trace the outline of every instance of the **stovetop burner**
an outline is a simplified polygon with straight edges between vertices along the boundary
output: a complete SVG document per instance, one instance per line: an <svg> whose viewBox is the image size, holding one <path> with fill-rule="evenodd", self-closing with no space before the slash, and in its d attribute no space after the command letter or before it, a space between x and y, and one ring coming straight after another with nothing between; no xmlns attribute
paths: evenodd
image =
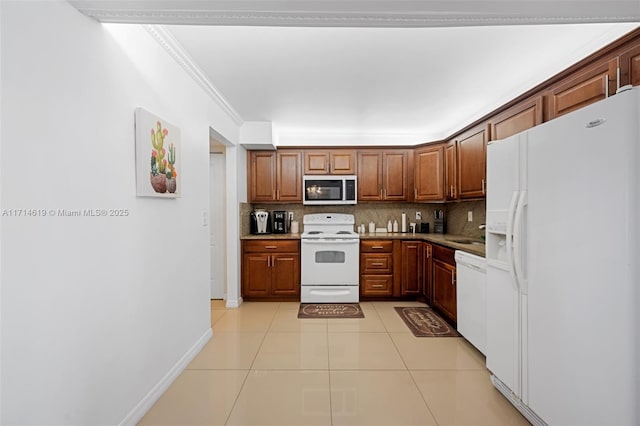
<svg viewBox="0 0 640 426"><path fill-rule="evenodd" d="M304 231L301 235L302 239L310 238L317 239L336 239L359 238L358 234L354 232L355 219L353 215L337 213L326 213L322 214L311 214L305 215L303 219Z"/></svg>

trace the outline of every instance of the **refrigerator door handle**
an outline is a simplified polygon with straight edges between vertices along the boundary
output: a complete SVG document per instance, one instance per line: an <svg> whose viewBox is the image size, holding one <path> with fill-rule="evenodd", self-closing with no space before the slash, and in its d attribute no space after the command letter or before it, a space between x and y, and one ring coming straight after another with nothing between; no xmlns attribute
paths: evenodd
<svg viewBox="0 0 640 426"><path fill-rule="evenodd" d="M508 257L509 271L513 281L517 290L519 290L519 286L515 271L515 266L513 263L513 238L514 226L515 214L517 207L517 203L519 199L520 192L514 190L512 197L509 207L506 228L506 252Z"/></svg>
<svg viewBox="0 0 640 426"><path fill-rule="evenodd" d="M522 228L524 211L527 204L527 191L521 191L518 201L518 203L515 214L513 237L513 263L518 287L522 293L527 294L527 287L523 269L522 261L523 249L522 251L523 234L523 230Z"/></svg>

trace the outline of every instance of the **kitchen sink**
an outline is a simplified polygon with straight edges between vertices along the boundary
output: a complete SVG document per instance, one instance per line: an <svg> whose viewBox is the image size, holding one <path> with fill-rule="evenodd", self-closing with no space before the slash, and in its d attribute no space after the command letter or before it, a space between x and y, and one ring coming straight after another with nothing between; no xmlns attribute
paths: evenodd
<svg viewBox="0 0 640 426"><path fill-rule="evenodd" d="M484 245L485 243L483 242L470 240L468 239L447 239L447 241L460 244L480 245Z"/></svg>

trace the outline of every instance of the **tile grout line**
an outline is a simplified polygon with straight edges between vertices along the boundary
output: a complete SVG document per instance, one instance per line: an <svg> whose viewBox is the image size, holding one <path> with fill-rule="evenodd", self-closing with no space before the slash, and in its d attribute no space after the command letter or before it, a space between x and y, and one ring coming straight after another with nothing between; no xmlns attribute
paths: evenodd
<svg viewBox="0 0 640 426"><path fill-rule="evenodd" d="M256 352L250 365L244 380L234 400L233 404L224 424L227 425L233 412L236 407L237 402L245 386L250 374L253 370L253 366L258 355L261 349L267 334L275 317L275 314L279 308L279 306L274 312L273 316L266 331L265 331L259 346Z"/></svg>
<svg viewBox="0 0 640 426"><path fill-rule="evenodd" d="M327 320L325 323L326 331L327 353L327 369L329 388L329 406L330 422L330 426L333 426L333 416L332 395L331 372L330 350L329 343L329 324Z"/></svg>
<svg viewBox="0 0 640 426"><path fill-rule="evenodd" d="M402 361L405 366L406 370L410 377L415 387L424 403L426 407L433 419L437 426L439 424L434 414L426 400L424 395L420 389L411 371L408 367L404 358L395 341L392 337L390 332L387 332L389 338L392 342Z"/></svg>

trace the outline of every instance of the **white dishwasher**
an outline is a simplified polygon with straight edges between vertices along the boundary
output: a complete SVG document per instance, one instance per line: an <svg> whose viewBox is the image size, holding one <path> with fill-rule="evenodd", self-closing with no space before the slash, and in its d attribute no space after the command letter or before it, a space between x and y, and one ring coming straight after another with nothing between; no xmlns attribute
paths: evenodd
<svg viewBox="0 0 640 426"><path fill-rule="evenodd" d="M486 355L486 289L487 285L486 276L486 259L463 251L459 250L455 252L457 283L457 330L462 335L482 353Z"/></svg>

